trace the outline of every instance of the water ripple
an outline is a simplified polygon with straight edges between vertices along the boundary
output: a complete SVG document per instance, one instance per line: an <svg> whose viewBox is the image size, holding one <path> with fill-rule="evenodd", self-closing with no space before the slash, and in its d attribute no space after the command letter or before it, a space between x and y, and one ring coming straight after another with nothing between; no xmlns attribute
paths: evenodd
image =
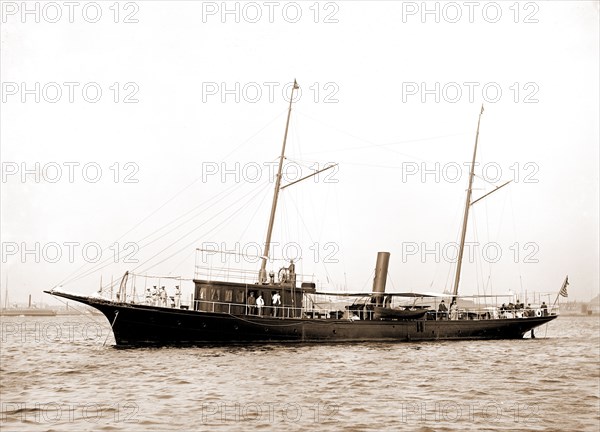
<svg viewBox="0 0 600 432"><path fill-rule="evenodd" d="M443 431L466 430L512 431L599 430L600 324L595 317L561 317L536 333L539 338L509 341L452 341L387 344L284 345L189 348L119 348L102 345L109 329L107 322L96 339L76 332L55 340L30 330L45 326L75 328L85 326L85 319L72 317L34 318L10 318L10 331L2 334L0 390L2 394L0 427L7 430L107 431L200 429L224 431L282 429L336 431L343 429L355 431L390 430ZM27 333L20 334L13 329L28 325Z"/></svg>

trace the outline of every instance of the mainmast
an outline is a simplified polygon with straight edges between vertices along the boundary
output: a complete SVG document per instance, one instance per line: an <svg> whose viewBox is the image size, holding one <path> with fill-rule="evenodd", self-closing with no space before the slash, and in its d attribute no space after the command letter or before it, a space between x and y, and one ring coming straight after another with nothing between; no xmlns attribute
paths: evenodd
<svg viewBox="0 0 600 432"><path fill-rule="evenodd" d="M453 301L458 293L462 263L466 234L469 211L471 203L472 187L474 176L474 172L476 157L478 142L479 132L481 117L484 111L483 105L482 105L479 117L477 128L475 143L472 161L470 169L468 187L465 205L461 237L460 246L458 256L453 292Z"/></svg>
<svg viewBox="0 0 600 432"><path fill-rule="evenodd" d="M294 91L298 89L299 87L295 79L294 82L291 93L290 98L287 119L281 154L278 167L278 172L277 172L273 199L265 244L264 252L262 257L261 266L259 273L259 283L264 283L267 281L266 266L267 260L269 256L269 252L272 233L277 204L281 181L283 163L285 156L285 151L291 113L293 98L294 100Z"/></svg>

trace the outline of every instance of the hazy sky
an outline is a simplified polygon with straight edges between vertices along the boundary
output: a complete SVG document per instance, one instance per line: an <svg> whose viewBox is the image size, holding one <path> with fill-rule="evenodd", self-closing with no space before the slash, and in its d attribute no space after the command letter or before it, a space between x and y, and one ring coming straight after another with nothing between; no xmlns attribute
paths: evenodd
<svg viewBox="0 0 600 432"><path fill-rule="evenodd" d="M599 6L597 1L509 2L238 2L144 1L112 2L40 3L2 2L1 38L2 286L8 281L11 301L24 301L30 293L36 301L51 301L40 291L64 283L64 289L87 294L128 270L143 274L194 277L194 262L221 259L194 255L195 247L216 247L255 255L264 240L273 188L269 175L281 149L290 83L297 78L303 94L294 102L288 142L286 184L330 162L340 163L335 170L282 190L273 237L275 258L302 250L298 270L315 278L324 289L370 290L377 251L391 251L389 291L442 291L451 287L468 175L480 107L483 102L474 200L510 179L514 182L473 206L467 236L469 246L460 289L463 294L557 292L568 273L570 299L589 299L599 292L599 25ZM66 284L73 272L92 270L100 247L109 266ZM238 265L257 271L259 264L247 258ZM184 291L190 293L192 282L184 281ZM277 272L281 261L268 265Z"/></svg>

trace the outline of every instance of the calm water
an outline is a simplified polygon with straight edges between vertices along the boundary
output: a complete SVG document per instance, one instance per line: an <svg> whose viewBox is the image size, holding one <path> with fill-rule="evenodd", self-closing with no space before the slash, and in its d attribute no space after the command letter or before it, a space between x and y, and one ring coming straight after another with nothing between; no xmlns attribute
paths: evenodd
<svg viewBox="0 0 600 432"><path fill-rule="evenodd" d="M192 430L267 430L284 428L331 431L348 430L586 430L600 430L600 320L596 317L563 317L536 331L537 339L498 341L247 347L117 349L104 317L80 317L64 316L48 318L2 318L0 429L5 430Z"/></svg>

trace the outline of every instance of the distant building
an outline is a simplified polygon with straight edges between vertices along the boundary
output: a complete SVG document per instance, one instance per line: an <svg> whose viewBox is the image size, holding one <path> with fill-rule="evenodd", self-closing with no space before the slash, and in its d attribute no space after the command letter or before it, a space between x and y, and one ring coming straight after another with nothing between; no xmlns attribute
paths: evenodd
<svg viewBox="0 0 600 432"><path fill-rule="evenodd" d="M592 299L587 305L587 313L590 314L595 315L599 315L600 313L600 295L598 295Z"/></svg>

